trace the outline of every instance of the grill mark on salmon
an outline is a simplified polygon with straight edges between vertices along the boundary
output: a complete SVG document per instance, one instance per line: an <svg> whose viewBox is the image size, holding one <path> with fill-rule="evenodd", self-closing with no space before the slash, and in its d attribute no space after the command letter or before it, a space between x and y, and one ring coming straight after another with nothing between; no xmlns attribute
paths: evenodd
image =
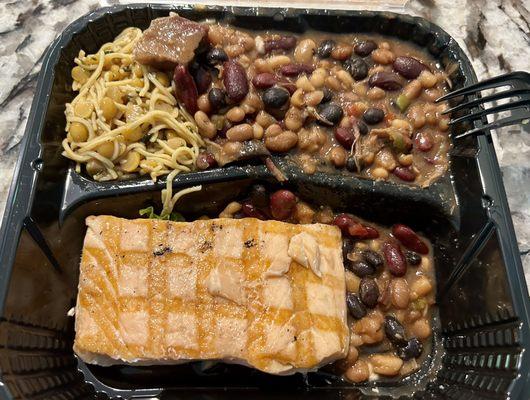
<svg viewBox="0 0 530 400"><path fill-rule="evenodd" d="M345 285L340 232L336 227L327 225L294 225L277 221L264 221L248 218L237 220L226 219L202 220L188 223L140 219L128 220L107 216L87 217L88 230L82 254L74 349L83 361L105 365L116 364L137 364L178 363L195 360L218 360L247 365L269 373L284 374L311 370L346 355L349 343L349 332L346 321ZM307 252L307 265L303 266L284 253L282 271L273 276L267 274L275 255L263 240L274 237L286 252L291 238L302 233L313 237L319 251ZM321 278L306 266L317 262L320 266ZM110 272L115 259L116 275ZM159 251L167 247L173 251Z"/></svg>

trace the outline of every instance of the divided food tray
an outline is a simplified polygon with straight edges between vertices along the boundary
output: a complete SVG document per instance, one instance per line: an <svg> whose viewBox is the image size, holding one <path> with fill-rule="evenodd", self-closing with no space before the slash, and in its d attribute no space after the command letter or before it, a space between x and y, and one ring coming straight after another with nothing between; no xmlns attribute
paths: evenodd
<svg viewBox="0 0 530 400"><path fill-rule="evenodd" d="M99 183L76 173L68 160L61 156L61 141L64 135L64 104L73 98L70 73L72 62L80 48L92 53L128 26L146 28L151 20L175 11L190 19L215 18L244 28L301 31L308 29L336 32L370 32L409 40L427 49L448 73L455 88L477 81L466 55L446 32L425 20L404 15L376 12L147 5L138 4L100 9L72 23L51 46L45 56L0 234L0 363L1 375L0 398L65 399L151 398L170 399L304 398L347 399L378 397L481 399L528 399L530 391L530 362L529 299L500 173L490 136L470 138L453 143L448 174L426 189L406 185L366 180L347 175L322 174L306 175L281 157L275 159L290 180L284 185L295 190L302 198L384 224L405 223L422 232L433 242L438 285L437 292L438 315L434 319L435 331L431 353L418 371L406 378L352 385L322 372L278 378L239 366L221 365L204 372L198 364L150 367L98 367L85 365L72 354L73 319L65 314L76 302L79 258L85 229L84 218L92 214L108 214L132 218L147 204L159 204L160 190L166 182L154 183L146 179ZM256 180L279 186L262 165L240 165L177 176L174 183L175 189L202 183L203 191L190 194L177 207L187 215L214 214ZM452 136L467 127L455 126Z"/></svg>

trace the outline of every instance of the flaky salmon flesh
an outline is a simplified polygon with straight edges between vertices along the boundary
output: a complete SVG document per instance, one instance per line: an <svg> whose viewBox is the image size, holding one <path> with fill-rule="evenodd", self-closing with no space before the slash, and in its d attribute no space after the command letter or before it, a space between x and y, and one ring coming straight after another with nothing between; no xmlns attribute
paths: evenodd
<svg viewBox="0 0 530 400"><path fill-rule="evenodd" d="M215 360L246 365L271 374L289 374L309 371L347 355L349 343L345 294L345 274L342 261L341 236L338 227L321 224L298 225L275 221L263 221L251 218L198 220L193 222L176 222L146 219L127 220L110 216L89 216L86 221L88 227L82 254L75 326L76 332L74 350L84 362L103 365L120 364L154 365L203 360Z"/></svg>

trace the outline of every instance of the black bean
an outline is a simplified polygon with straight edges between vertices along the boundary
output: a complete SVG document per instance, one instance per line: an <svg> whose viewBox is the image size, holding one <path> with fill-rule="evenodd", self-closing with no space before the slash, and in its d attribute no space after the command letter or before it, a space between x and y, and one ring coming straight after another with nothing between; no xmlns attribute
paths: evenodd
<svg viewBox="0 0 530 400"><path fill-rule="evenodd" d="M318 106L318 112L321 117L325 120L329 122L333 125L339 123L343 116L343 112L342 108L338 105L334 103L326 103Z"/></svg>
<svg viewBox="0 0 530 400"><path fill-rule="evenodd" d="M421 256L418 254L412 251L406 251L405 254L406 259L409 264L415 266L419 265L421 262Z"/></svg>
<svg viewBox="0 0 530 400"><path fill-rule="evenodd" d="M380 122L384 120L385 114L383 110L378 108L373 107L369 107L371 108L366 109L363 114L363 118L365 122L372 125Z"/></svg>
<svg viewBox="0 0 530 400"><path fill-rule="evenodd" d="M359 300L358 296L352 293L348 293L346 298L348 310L351 316L355 318L355 319L359 319L363 318L366 314L367 312L366 308L363 303Z"/></svg>
<svg viewBox="0 0 530 400"><path fill-rule="evenodd" d="M210 70L202 66L200 66L194 73L194 78L198 92L198 94L202 94L206 92L210 86L211 82L212 82L212 78Z"/></svg>
<svg viewBox="0 0 530 400"><path fill-rule="evenodd" d="M337 43L333 40L324 40L324 41L320 43L319 47L317 49L317 55L321 58L329 58L336 44Z"/></svg>
<svg viewBox="0 0 530 400"><path fill-rule="evenodd" d="M281 108L289 99L290 95L288 91L284 88L275 86L265 90L262 95L262 99L266 107L277 109Z"/></svg>
<svg viewBox="0 0 530 400"><path fill-rule="evenodd" d="M397 348L397 355L404 360L407 360L413 358L418 358L421 354L423 350L423 346L421 342L416 338L414 337L406 342L406 344Z"/></svg>
<svg viewBox="0 0 530 400"><path fill-rule="evenodd" d="M216 47L212 49L206 54L206 60L209 65L212 66L223 63L223 62L228 61L228 57L225 51L221 48Z"/></svg>
<svg viewBox="0 0 530 400"><path fill-rule="evenodd" d="M355 45L354 50L354 52L358 55L362 57L365 57L372 53L372 51L376 49L378 47L376 43L374 41L370 40L366 40L359 43Z"/></svg>
<svg viewBox="0 0 530 400"><path fill-rule="evenodd" d="M342 241L342 249L343 259L344 263L346 263L348 259L347 257L350 252L352 251L353 247L353 243L352 239L345 237Z"/></svg>
<svg viewBox="0 0 530 400"><path fill-rule="evenodd" d="M346 169L351 172L357 172L358 169L356 164L355 161L354 157L350 155L347 159L346 162Z"/></svg>
<svg viewBox="0 0 530 400"><path fill-rule="evenodd" d="M404 346L407 342L406 340L404 327L402 325L395 317L391 316L385 316L385 322L384 327L387 338L396 346Z"/></svg>
<svg viewBox="0 0 530 400"><path fill-rule="evenodd" d="M371 265L364 261L358 260L356 261L351 261L346 264L346 267L350 270L356 275L361 278L366 276L373 275L375 272L375 268Z"/></svg>
<svg viewBox="0 0 530 400"><path fill-rule="evenodd" d="M370 129L367 124L363 121L361 120L357 120L356 123L358 127L359 131L360 134L364 136L364 135L368 134Z"/></svg>
<svg viewBox="0 0 530 400"><path fill-rule="evenodd" d="M374 268L376 269L382 266L384 262L383 257L379 254L374 251L370 250L366 250L362 252L363 259Z"/></svg>
<svg viewBox="0 0 530 400"><path fill-rule="evenodd" d="M324 87L323 92L324 95L322 101L321 99L321 104L326 103L332 100L333 96L333 91L326 87Z"/></svg>
<svg viewBox="0 0 530 400"><path fill-rule="evenodd" d="M226 97L225 93L222 89L216 88L211 88L208 94L208 99L213 110L218 110L226 106Z"/></svg>
<svg viewBox="0 0 530 400"><path fill-rule="evenodd" d="M344 62L344 66L346 70L350 73L354 80L358 81L363 79L367 77L369 69L368 65L363 59L359 58L350 58Z"/></svg>
<svg viewBox="0 0 530 400"><path fill-rule="evenodd" d="M365 277L361 279L359 289L360 300L362 301L364 305L370 308L374 308L377 304L379 295L379 289L376 282L373 278Z"/></svg>
<svg viewBox="0 0 530 400"><path fill-rule="evenodd" d="M252 186L249 196L251 202L254 206L262 208L268 207L269 203L269 195L264 185L257 184Z"/></svg>

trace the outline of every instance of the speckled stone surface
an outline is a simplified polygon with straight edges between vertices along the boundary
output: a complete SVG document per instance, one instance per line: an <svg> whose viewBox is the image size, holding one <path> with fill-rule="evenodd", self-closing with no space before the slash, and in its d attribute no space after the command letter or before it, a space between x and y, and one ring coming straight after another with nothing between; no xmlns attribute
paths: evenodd
<svg viewBox="0 0 530 400"><path fill-rule="evenodd" d="M0 4L0 93L0 144L0 217L4 211L6 199L36 84L36 79L41 65L43 53L47 47L69 23L91 10L120 2L111 0L34 0L30 1L2 0ZM455 38L468 54L480 79L515 70L530 70L530 0L413 0L404 8L405 12L422 16L439 25ZM494 133L494 142L502 172L527 279L530 283L530 132L525 132L517 127ZM343 1L337 6L342 8L351 6L348 2ZM244 1L231 1L230 4L245 4ZM318 6L318 1L310 0L311 6ZM330 2L325 2L325 7L330 8ZM259 4L268 4L266 0Z"/></svg>

